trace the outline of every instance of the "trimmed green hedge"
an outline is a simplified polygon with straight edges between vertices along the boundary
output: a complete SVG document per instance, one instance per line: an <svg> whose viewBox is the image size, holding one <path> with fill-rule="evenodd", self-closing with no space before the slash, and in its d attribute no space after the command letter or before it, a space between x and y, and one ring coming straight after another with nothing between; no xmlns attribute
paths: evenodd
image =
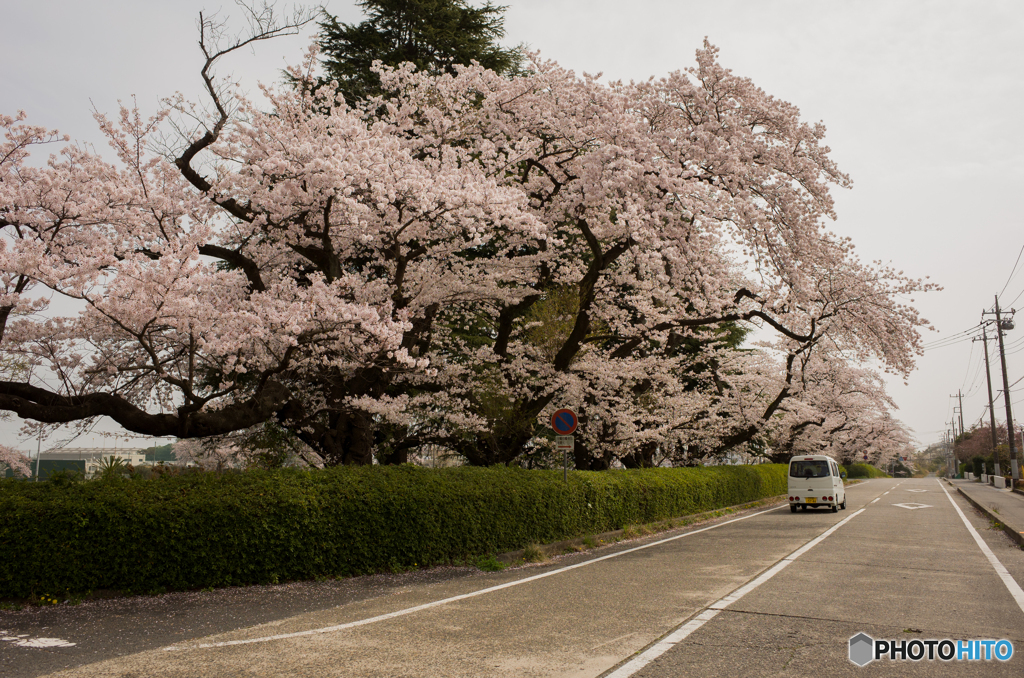
<svg viewBox="0 0 1024 678"><path fill-rule="evenodd" d="M142 592L354 575L438 564L543 543L726 507L787 492L786 465L732 466L572 473L566 484L560 471L528 471L511 467L430 469L410 466L183 474L175 477L71 483L0 481L0 598L107 589Z"/></svg>
<svg viewBox="0 0 1024 678"><path fill-rule="evenodd" d="M848 478L871 478L890 477L886 473L875 467L869 464L859 463L849 464L848 471Z"/></svg>

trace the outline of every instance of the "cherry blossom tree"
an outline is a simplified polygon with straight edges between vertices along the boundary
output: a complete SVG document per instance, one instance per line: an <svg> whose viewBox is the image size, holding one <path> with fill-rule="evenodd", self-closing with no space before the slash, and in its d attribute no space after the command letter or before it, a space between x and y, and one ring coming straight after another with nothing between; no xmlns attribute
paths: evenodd
<svg viewBox="0 0 1024 678"><path fill-rule="evenodd" d="M884 383L879 374L868 368L851 366L841 359L834 357L828 361L817 360L805 370L800 390L780 408L782 416L775 428L771 447L773 460L786 461L791 454L828 454L847 464L866 460L876 465L882 464L911 447L911 434L893 415L896 405L886 393Z"/></svg>
<svg viewBox="0 0 1024 678"><path fill-rule="evenodd" d="M118 158L113 162L73 145L36 168L28 152L59 137L16 118L0 118L6 136L0 155L0 350L30 367L29 377L0 380L0 408L37 421L63 424L106 415L131 432L188 439L222 436L273 420L310 446L329 464L405 461L409 451L427 445L446 447L474 464L508 463L547 444L542 424L557 406L574 405L583 416L577 467L606 469L615 459L638 466L678 450L720 451L755 440L798 389L813 356L838 353L851 360L875 359L897 374L911 370L923 319L898 299L930 287L883 266L857 261L850 242L826 231L823 221L834 216L829 189L850 184L828 156L823 126L802 124L797 111L722 67L710 44L697 51L697 66L656 81L606 84L536 59L529 74L509 79L475 65L440 75L380 66L383 90L397 94L352 110L331 87L265 88L259 105L226 88L212 71L223 57L253 42L292 30L300 23L257 14L251 36L230 40L214 20L200 20L207 108L174 98L169 111L150 118L125 108L117 120L96 116ZM727 337L736 327L774 334L771 349L739 351ZM44 313L50 293L72 299L82 311L71 318ZM314 84L315 49L290 77Z"/></svg>
<svg viewBox="0 0 1024 678"><path fill-rule="evenodd" d="M268 113L239 98L229 102L212 77L211 67L229 51L288 29L262 23L255 37L217 49L218 24L204 20L200 43L207 60L201 74L215 109L168 159L147 154L147 145L164 116L147 120L127 108L116 123L97 116L119 158L115 165L80 148L69 147L40 170L26 165L27 149L53 136L7 117L0 222L10 236L3 241L8 287L1 327L4 351L36 366L51 379L0 382L0 407L39 421L68 422L105 414L134 432L183 438L215 436L250 427L277 415L322 450L330 463L369 463L372 444L370 414L346 401L379 396L391 372L426 369L427 359L412 357L430 331L430 311L451 300L495 296L503 285L515 289L516 268L455 256L460 250L493 246L497 256L540 227L522 208L524 197L452 158L426 162L411 155L388 130L369 128L342 104L296 90L266 92L273 108ZM25 293L33 283L80 302L84 311L76 318L29 318L42 307ZM185 115L196 112L180 99L174 105ZM506 238L497 244L489 230Z"/></svg>
<svg viewBox="0 0 1024 678"><path fill-rule="evenodd" d="M0 477L3 477L3 473L10 468L14 476L31 477L30 459L18 451L4 445L0 445Z"/></svg>
<svg viewBox="0 0 1024 678"><path fill-rule="evenodd" d="M453 415L438 425L438 437L476 463L509 462L538 432L531 424L562 404L577 406L587 423L581 447L610 444L621 459L653 446L700 444L714 452L753 440L792 392L803 367L815 352L836 351L852 359L878 359L891 371L905 374L911 369L922 319L898 298L931 287L878 264L865 265L852 254L852 244L825 231L822 220L833 216L829 185L849 185L820 144L825 129L800 123L795 107L776 101L718 64L715 48L706 44L698 53L698 66L655 82L602 85L592 77L579 78L551 63L535 62L532 76L509 81L479 68L463 68L457 76L425 76L409 68L381 69L386 88L403 93L386 104L387 114L378 124L407 130L407 146L423 157L440 158L456 154L529 197L529 211L548 227L546 235L515 254L534 271L525 296L478 305L471 314L460 308L439 321L432 362L447 380L445 404L432 397L431 405ZM757 324L778 334L783 363L782 372L757 371L775 384L730 385L741 374L719 368L713 342L694 352L691 343L727 323ZM559 297L572 301L559 318L561 334L549 332L541 351L531 333ZM498 393L505 420L520 423L497 435L488 414ZM753 392L760 395L757 413L751 400L744 417L726 416ZM468 317L478 330L475 343L447 327L463 325ZM699 371L706 385L687 389L680 383ZM476 345L470 365L450 358L467 354ZM422 388L428 383L416 374L408 379Z"/></svg>

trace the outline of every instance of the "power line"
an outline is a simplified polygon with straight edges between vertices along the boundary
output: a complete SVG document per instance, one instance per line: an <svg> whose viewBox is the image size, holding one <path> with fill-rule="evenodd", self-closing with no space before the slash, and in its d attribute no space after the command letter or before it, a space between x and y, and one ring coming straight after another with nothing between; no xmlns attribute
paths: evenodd
<svg viewBox="0 0 1024 678"><path fill-rule="evenodd" d="M930 342L926 342L921 345L926 350L934 347L938 344L966 337L984 324L985 323L978 323L977 325L943 338L936 339Z"/></svg>
<svg viewBox="0 0 1024 678"><path fill-rule="evenodd" d="M971 350L969 355L967 368L961 390L969 390L966 388L967 384L967 380L970 374L972 361L974 356L974 341L971 345Z"/></svg>
<svg viewBox="0 0 1024 678"><path fill-rule="evenodd" d="M946 343L933 345L932 346L922 347L922 351L926 352L957 345L966 342L971 341L972 337L970 336L965 336L950 340Z"/></svg>
<svg viewBox="0 0 1024 678"><path fill-rule="evenodd" d="M1024 290L1022 290L1008 305L1012 307L1014 303L1024 295Z"/></svg>
<svg viewBox="0 0 1024 678"><path fill-rule="evenodd" d="M984 366L984 361L983 357L979 355L978 361L978 365L975 371L975 375L968 390L967 397L973 396L983 385L980 379L981 373Z"/></svg>
<svg viewBox="0 0 1024 678"><path fill-rule="evenodd" d="M1021 255L1024 255L1024 246L1022 246L1010 275L1005 283L1003 288L1000 292L998 296L1002 296L1017 270L1017 266L1019 265L1021 259Z"/></svg>
<svg viewBox="0 0 1024 678"><path fill-rule="evenodd" d="M945 344L929 347L921 349L926 353L936 350L950 347L954 346L970 341L971 337L966 337L956 341Z"/></svg>
<svg viewBox="0 0 1024 678"><path fill-rule="evenodd" d="M1024 347L1024 337L1023 337L1013 342L1006 343L1004 348L1007 349Z"/></svg>

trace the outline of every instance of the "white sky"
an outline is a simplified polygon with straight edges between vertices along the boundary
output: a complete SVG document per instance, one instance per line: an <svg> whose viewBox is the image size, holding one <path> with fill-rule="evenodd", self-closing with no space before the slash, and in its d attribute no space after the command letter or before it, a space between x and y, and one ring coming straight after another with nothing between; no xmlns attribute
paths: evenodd
<svg viewBox="0 0 1024 678"><path fill-rule="evenodd" d="M799 106L806 121L824 121L833 157L854 180L853 190L837 192L837 232L852 237L863 260L881 259L915 277L929 276L946 289L916 299L916 305L939 331L924 335L929 342L975 326L997 292L1006 308L1024 291L1024 263L1006 284L1024 242L1024 220L1016 198L1024 193L1024 141L1020 132L1024 98L1024 4L1018 1L904 0L702 1L678 0L507 0L507 44L523 43L576 72L604 73L607 79L646 79L690 66L705 35L720 48L720 62L774 96ZM91 108L114 115L118 100L136 99L145 112L155 112L160 97L180 91L193 100L201 98L196 20L203 8L241 18L232 2L117 0L89 3L78 0L7 1L2 11L6 65L0 72L0 113L28 112L32 123L47 125L105 149L91 117ZM953 415L951 394L964 390L964 419L968 426L982 416L986 402L984 373L979 371L980 345L966 341L925 353L907 384L890 379L890 392L901 409L897 415L914 430L921 445L937 441ZM236 75L253 92L257 81L274 82L285 63L297 63L310 37L280 38L235 55L218 72ZM1007 335L1010 384L1024 375L1024 328ZM362 16L352 0L328 0L325 4L341 21L358 22ZM6 443L27 450L35 444L13 438L16 426L4 425ZM1024 406L1024 382L1010 390ZM101 444L100 438L86 436L75 445ZM993 363L994 388L1001 388L1001 377ZM1024 310L1024 294L1015 303Z"/></svg>

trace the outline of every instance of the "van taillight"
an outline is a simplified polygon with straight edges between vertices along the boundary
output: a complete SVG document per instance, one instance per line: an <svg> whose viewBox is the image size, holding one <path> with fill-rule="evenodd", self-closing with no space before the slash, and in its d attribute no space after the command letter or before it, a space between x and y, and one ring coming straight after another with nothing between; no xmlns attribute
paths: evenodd
<svg viewBox="0 0 1024 678"><path fill-rule="evenodd" d="M829 501L832 501L834 497L830 496L828 498Z"/></svg>

